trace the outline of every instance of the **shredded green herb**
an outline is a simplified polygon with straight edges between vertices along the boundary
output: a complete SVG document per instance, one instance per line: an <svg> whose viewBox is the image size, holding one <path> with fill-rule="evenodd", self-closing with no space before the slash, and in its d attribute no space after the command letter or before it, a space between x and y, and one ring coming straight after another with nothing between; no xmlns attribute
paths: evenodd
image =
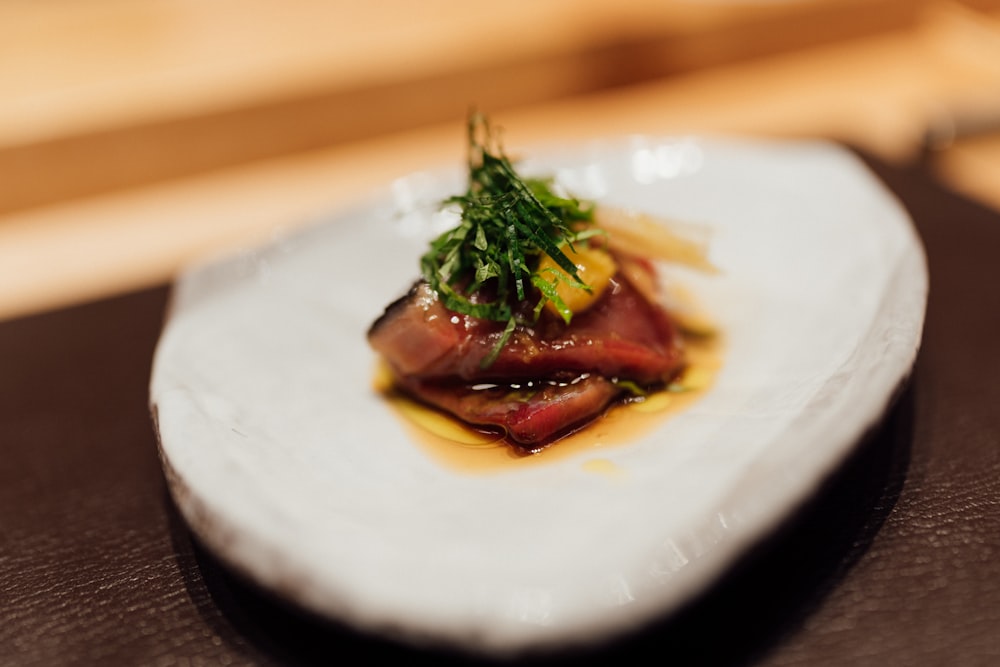
<svg viewBox="0 0 1000 667"><path fill-rule="evenodd" d="M469 178L467 192L445 199L444 206L457 205L461 213L460 224L431 241L430 248L421 258L421 274L448 309L461 314L506 323L504 330L484 366L491 364L519 324L529 324L537 319L544 305L550 301L568 324L573 314L554 290L559 281L590 291L563 249L602 232L590 225L593 219L593 205L555 193L551 178L523 178L515 171L486 117L479 113L472 113L468 122ZM539 259L548 255L565 273L553 270L538 271ZM483 299L483 288L488 286L492 298ZM532 309L517 307L535 300Z"/></svg>

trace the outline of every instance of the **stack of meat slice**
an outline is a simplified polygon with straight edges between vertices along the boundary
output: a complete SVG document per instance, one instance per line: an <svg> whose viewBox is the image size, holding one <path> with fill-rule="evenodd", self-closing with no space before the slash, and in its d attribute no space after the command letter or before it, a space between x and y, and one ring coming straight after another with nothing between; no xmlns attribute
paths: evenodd
<svg viewBox="0 0 1000 667"><path fill-rule="evenodd" d="M449 312L425 282L419 282L403 297L390 305L368 332L369 343L388 362L398 387L418 400L445 411L473 426L504 430L515 445L533 451L595 419L628 391L623 386L653 387L667 382L678 373L684 360L680 337L668 313L620 271L592 306L573 317L569 325L545 309L535 326L519 327L492 363L484 365L502 333L503 324ZM653 266L643 269L651 274Z"/></svg>

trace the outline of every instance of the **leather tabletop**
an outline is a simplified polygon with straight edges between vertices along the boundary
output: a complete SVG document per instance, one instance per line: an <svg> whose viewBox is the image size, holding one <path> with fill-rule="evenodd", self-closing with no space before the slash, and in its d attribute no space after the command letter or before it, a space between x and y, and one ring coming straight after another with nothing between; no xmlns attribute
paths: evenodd
<svg viewBox="0 0 1000 667"><path fill-rule="evenodd" d="M1000 665L1000 352L1000 215L941 188L922 165L895 169L870 160L872 167L909 210L927 249L931 283L924 340L913 375L885 419L814 499L708 592L685 609L610 645L575 654L536 656L527 661L542 664L812 665ZM462 656L415 651L309 617L260 592L225 569L189 533L167 494L147 405L149 371L170 288L160 287L0 324L0 665L48 666L59 665L165 665L462 664Z"/></svg>

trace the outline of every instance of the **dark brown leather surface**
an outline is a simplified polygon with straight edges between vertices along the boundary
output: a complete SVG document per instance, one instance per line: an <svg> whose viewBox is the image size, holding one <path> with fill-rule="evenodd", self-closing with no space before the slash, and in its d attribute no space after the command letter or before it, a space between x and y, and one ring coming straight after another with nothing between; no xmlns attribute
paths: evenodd
<svg viewBox="0 0 1000 667"><path fill-rule="evenodd" d="M537 657L532 662L563 664L829 665L1000 665L1000 353L1000 215L941 190L922 169L898 170L873 165L909 209L927 246L932 287L923 346L913 378L884 422L825 489L783 529L691 607L613 645L579 654ZM166 287L0 324L0 665L387 664L438 664L461 661L458 657L416 652L299 615L233 577L194 543L167 496L146 403L150 363L167 297Z"/></svg>

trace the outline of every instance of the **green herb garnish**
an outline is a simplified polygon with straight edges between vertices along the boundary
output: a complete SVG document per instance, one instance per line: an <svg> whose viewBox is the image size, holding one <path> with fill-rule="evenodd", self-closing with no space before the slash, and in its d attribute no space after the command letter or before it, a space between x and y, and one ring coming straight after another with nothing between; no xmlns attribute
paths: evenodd
<svg viewBox="0 0 1000 667"><path fill-rule="evenodd" d="M568 324L573 314L554 290L555 285L563 281L585 291L590 289L580 278L576 267L562 249L602 232L591 226L593 215L592 205L554 193L551 179L520 177L505 154L487 119L479 113L473 113L468 122L469 158L469 179L466 193L446 199L444 205L457 205L462 213L460 223L431 242L429 251L421 257L421 270L424 278L449 310L478 318L507 323L497 343L483 365L490 366L519 324L530 324L537 320L545 303L550 300ZM538 271L539 261L546 254L564 271ZM518 307L530 303L531 308Z"/></svg>

